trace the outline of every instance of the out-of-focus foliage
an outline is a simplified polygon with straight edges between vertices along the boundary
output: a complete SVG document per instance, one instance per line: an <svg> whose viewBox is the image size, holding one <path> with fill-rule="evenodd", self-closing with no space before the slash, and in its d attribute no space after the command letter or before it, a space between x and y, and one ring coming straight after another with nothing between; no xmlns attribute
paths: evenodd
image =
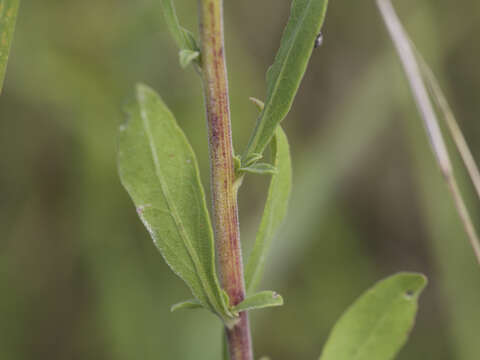
<svg viewBox="0 0 480 360"><path fill-rule="evenodd" d="M4 79L5 73L7 66L8 58L14 31L19 4L19 0L0 0L0 95L2 90Z"/></svg>
<svg viewBox="0 0 480 360"><path fill-rule="evenodd" d="M116 170L116 130L122 119L121 109L136 81L145 81L163 94L198 155L204 185L208 184L207 144L201 85L192 67L183 72L177 63L178 49L170 37L157 0L121 1L103 0L78 2L47 0L22 2L4 90L0 100L0 293L0 359L172 359L197 360L221 358L220 323L206 312L170 312L169 306L188 297L189 290L174 277L159 255L121 187ZM293 195L286 222L275 241L274 253L269 256L264 287L278 290L286 300L283 308L252 312L255 344L258 355L269 355L273 360L317 358L332 326L352 301L376 280L401 269L426 273L431 282L420 302L418 323L398 359L472 360L480 353L478 334L480 327L480 285L477 266L443 181L436 166L401 69L373 2L333 1L324 28L325 42L314 54L286 127L293 154ZM472 0L459 5L448 0L404 1L395 3L418 47L439 78L477 160L480 156L478 91L480 87L478 33L480 4ZM264 74L274 57L289 13L290 1L225 2L226 47L230 78L234 139L237 151L244 149L258 113L247 98L265 96ZM257 230L267 186L267 177L249 176L240 191L242 237L247 255ZM196 1L176 0L177 11L187 29L197 29ZM470 202L474 220L479 219L478 204ZM467 181L460 185L466 194L473 189Z"/></svg>

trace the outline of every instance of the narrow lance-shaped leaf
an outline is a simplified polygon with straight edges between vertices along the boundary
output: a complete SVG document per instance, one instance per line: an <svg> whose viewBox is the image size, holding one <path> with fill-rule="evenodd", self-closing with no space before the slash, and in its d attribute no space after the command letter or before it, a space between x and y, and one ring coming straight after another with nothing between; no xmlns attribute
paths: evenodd
<svg viewBox="0 0 480 360"><path fill-rule="evenodd" d="M317 38L324 21L328 0L293 0L290 17L282 38L280 47L273 64L267 72L267 92L265 106L258 120L254 131L248 145L247 150L243 157L244 161L252 153L262 153L273 137L278 124L286 117L292 105L293 101L305 72Z"/></svg>
<svg viewBox="0 0 480 360"><path fill-rule="evenodd" d="M257 234L255 243L247 263L245 274L246 287L249 292L253 291L258 284L262 276L264 265L270 244L276 232L283 221L286 214L291 190L292 174L292 170L288 140L283 130L279 126L276 131L276 135L272 142L272 155L274 166L276 170L271 179L266 202L260 226Z"/></svg>
<svg viewBox="0 0 480 360"><path fill-rule="evenodd" d="M200 58L200 49L192 33L181 26L174 7L173 0L161 0L162 10L169 29L176 42L179 49L180 64L184 68L188 66L192 62L199 64Z"/></svg>
<svg viewBox="0 0 480 360"><path fill-rule="evenodd" d="M320 360L392 360L405 343L413 326L418 306L418 298L425 286L427 281L423 275L412 273L400 273L381 281L363 295L346 311L335 325L325 346Z"/></svg>
<svg viewBox="0 0 480 360"><path fill-rule="evenodd" d="M9 54L13 37L15 26L17 14L19 6L19 0L0 0L0 94L1 94L6 71Z"/></svg>
<svg viewBox="0 0 480 360"><path fill-rule="evenodd" d="M203 308L202 304L197 300L195 299L190 299L192 300L188 300L174 304L171 308L171 312L174 312L180 310L187 310Z"/></svg>
<svg viewBox="0 0 480 360"><path fill-rule="evenodd" d="M275 307L283 305L283 299L280 295L275 292L271 291L263 291L253 295L247 296L247 298L233 308L232 310L237 313L245 311L267 308L268 307Z"/></svg>
<svg viewBox="0 0 480 360"><path fill-rule="evenodd" d="M239 173L249 173L262 175L269 174L275 174L277 171L275 167L270 164L266 163L256 162L249 166L241 167L236 171Z"/></svg>
<svg viewBox="0 0 480 360"><path fill-rule="evenodd" d="M215 268L213 235L196 159L194 153L185 136L169 110L157 94L145 85L138 85L136 93L136 101L128 110L128 122L120 128L118 160L121 180L133 200L139 215L161 253L174 272L186 282L196 299L205 307L227 320L230 315L217 279Z"/></svg>

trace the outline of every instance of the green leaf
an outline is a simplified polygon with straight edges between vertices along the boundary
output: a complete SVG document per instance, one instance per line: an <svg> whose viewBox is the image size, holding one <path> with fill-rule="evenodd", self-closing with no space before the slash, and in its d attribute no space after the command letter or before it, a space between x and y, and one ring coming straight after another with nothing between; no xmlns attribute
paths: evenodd
<svg viewBox="0 0 480 360"><path fill-rule="evenodd" d="M277 126L287 115L292 105L293 101L305 72L314 47L315 41L324 21L328 0L293 0L290 18L282 38L280 47L273 64L267 72L267 94L264 108L257 122L256 127L250 139L244 159L251 153L263 153L266 147L274 135Z"/></svg>
<svg viewBox="0 0 480 360"><path fill-rule="evenodd" d="M255 153L251 153L245 160L245 166L247 166L247 167L255 163L259 160L263 158L263 155L261 154Z"/></svg>
<svg viewBox="0 0 480 360"><path fill-rule="evenodd" d="M185 50L181 50L179 54L180 62L181 67L184 68L188 67L192 62L199 58L200 54L200 52L199 51Z"/></svg>
<svg viewBox="0 0 480 360"><path fill-rule="evenodd" d="M262 218L254 246L251 253L246 267L245 276L246 285L248 291L253 291L261 279L263 272L264 265L270 244L276 232L283 221L286 214L291 190L292 175L292 171L289 147L287 138L280 126L277 129L275 138L272 142L272 156L274 165L277 170L271 179L266 202Z"/></svg>
<svg viewBox="0 0 480 360"><path fill-rule="evenodd" d="M171 312L174 312L180 310L192 309L196 309L203 308L202 304L197 300L196 299L192 299L190 300L185 301L172 305L171 308Z"/></svg>
<svg viewBox="0 0 480 360"><path fill-rule="evenodd" d="M400 273L381 281L363 295L346 311L335 325L325 346L320 360L391 360L404 345L413 326L418 306L418 297L426 285L427 281L423 275L412 273Z"/></svg>
<svg viewBox="0 0 480 360"><path fill-rule="evenodd" d="M186 68L192 61L199 65L200 59L200 49L192 33L181 26L177 17L173 2L173 0L161 0L161 4L165 19L168 27L180 50L179 57L180 55L180 63L183 68Z"/></svg>
<svg viewBox="0 0 480 360"><path fill-rule="evenodd" d="M137 85L136 100L128 110L128 122L120 127L118 159L120 176L122 183L130 195L137 209L137 212L161 253L174 272L186 282L196 299L206 308L219 315L226 321L231 317L216 275L214 253L213 234L197 163L194 152L172 114L157 94L146 85Z"/></svg>
<svg viewBox="0 0 480 360"><path fill-rule="evenodd" d="M275 174L277 171L275 167L270 164L266 163L255 163L253 164L245 167L241 167L238 169L238 173L251 173L264 175L265 174Z"/></svg>
<svg viewBox="0 0 480 360"><path fill-rule="evenodd" d="M161 0L161 4L164 16L168 27L179 48L182 49L188 48L184 31L183 27L180 24L174 7L173 0Z"/></svg>
<svg viewBox="0 0 480 360"><path fill-rule="evenodd" d="M184 43L183 48L189 50L196 51L200 52L200 47L197 42L197 41L191 31L188 30L182 27L181 26L181 30L183 35Z"/></svg>
<svg viewBox="0 0 480 360"><path fill-rule="evenodd" d="M262 309L263 308L280 306L283 305L283 299L280 295L275 292L271 291L264 291L248 296L240 303L233 308L233 312L237 313L250 310Z"/></svg>
<svg viewBox="0 0 480 360"><path fill-rule="evenodd" d="M19 5L20 0L0 0L0 95L3 87L3 83L5 76L8 59L14 32Z"/></svg>

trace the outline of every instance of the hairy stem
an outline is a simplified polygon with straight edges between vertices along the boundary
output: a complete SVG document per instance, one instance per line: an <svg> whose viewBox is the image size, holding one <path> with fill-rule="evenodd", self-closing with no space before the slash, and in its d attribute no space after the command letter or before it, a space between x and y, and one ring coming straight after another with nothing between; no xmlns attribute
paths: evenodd
<svg viewBox="0 0 480 360"><path fill-rule="evenodd" d="M222 0L199 0L200 18L200 32L202 52L202 69L207 116L211 171L211 186L216 249L218 261L221 284L228 295L232 306L237 305L245 298L245 290L238 218L237 198L234 186L235 178L231 132L227 77L224 50L223 21L223 7ZM231 360L253 360L250 332L247 313L240 313L240 318L237 324L230 328L226 327L228 346Z"/></svg>

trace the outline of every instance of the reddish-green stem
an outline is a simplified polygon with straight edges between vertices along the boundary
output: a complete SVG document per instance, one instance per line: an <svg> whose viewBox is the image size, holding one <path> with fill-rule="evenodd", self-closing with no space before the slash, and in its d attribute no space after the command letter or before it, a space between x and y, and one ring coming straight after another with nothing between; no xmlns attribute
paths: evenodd
<svg viewBox="0 0 480 360"><path fill-rule="evenodd" d="M241 302L245 296L245 290L239 228L236 190L234 186L235 178L231 133L227 75L224 51L223 20L223 7L222 0L199 0L200 18L200 33L202 49L202 70L207 114L211 171L211 183L215 239L221 284L228 295L232 306ZM239 321L232 327L225 327L230 355L231 360L253 360L248 316L246 312L240 314Z"/></svg>

